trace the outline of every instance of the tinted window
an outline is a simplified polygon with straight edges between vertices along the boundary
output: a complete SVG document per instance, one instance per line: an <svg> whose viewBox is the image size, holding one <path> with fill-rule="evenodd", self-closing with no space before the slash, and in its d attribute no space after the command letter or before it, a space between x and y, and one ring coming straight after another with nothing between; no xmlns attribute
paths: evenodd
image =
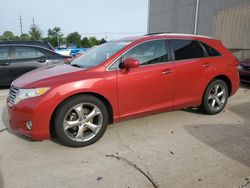
<svg viewBox="0 0 250 188"><path fill-rule="evenodd" d="M196 58L204 57L205 56L204 51L202 47L198 41L188 40L171 40L171 44L173 48L175 56L175 60L191 59Z"/></svg>
<svg viewBox="0 0 250 188"><path fill-rule="evenodd" d="M15 47L15 53L14 58L17 59L30 58L34 58L43 56L44 54L38 50L34 48L26 47Z"/></svg>
<svg viewBox="0 0 250 188"><path fill-rule="evenodd" d="M210 46L204 43L202 43L202 44L206 50L209 56L220 56L221 54L213 48Z"/></svg>
<svg viewBox="0 0 250 188"><path fill-rule="evenodd" d="M9 57L9 48L3 47L1 47L0 50L0 60L7 60Z"/></svg>
<svg viewBox="0 0 250 188"><path fill-rule="evenodd" d="M156 40L154 41L146 42L139 45L135 47L130 50L125 54L124 53L123 60L124 60L129 57L132 57L138 60L141 66L160 63L165 62L168 60L168 55L166 47L166 43L165 40Z"/></svg>

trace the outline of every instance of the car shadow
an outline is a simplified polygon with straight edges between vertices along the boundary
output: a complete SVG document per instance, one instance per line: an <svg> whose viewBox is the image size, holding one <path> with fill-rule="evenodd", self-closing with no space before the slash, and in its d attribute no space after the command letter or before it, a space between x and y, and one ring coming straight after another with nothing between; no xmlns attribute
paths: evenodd
<svg viewBox="0 0 250 188"><path fill-rule="evenodd" d="M0 86L0 90L5 89L10 89L10 86Z"/></svg>
<svg viewBox="0 0 250 188"><path fill-rule="evenodd" d="M205 114L198 109L200 108L190 107L190 108L186 108L182 109L181 110L185 112L198 114L205 115L207 114Z"/></svg>
<svg viewBox="0 0 250 188"><path fill-rule="evenodd" d="M250 118L249 114L250 108L250 102L246 103L231 107L230 110L245 119L244 123L234 124L212 124L192 125L188 125L184 127L187 132L194 137L198 139L202 142L210 146L216 150L230 158L235 160L249 167L250 167L250 127L250 122L249 124Z"/></svg>
<svg viewBox="0 0 250 188"><path fill-rule="evenodd" d="M250 84L240 83L240 87L246 89L250 89Z"/></svg>

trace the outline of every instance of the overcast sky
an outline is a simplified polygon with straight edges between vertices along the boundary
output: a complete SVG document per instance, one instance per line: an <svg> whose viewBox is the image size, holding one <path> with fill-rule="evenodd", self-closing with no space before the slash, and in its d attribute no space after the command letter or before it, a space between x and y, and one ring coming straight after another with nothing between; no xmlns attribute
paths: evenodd
<svg viewBox="0 0 250 188"><path fill-rule="evenodd" d="M108 32L108 39L125 36L120 33L130 33L126 35L133 35L147 32L148 10L148 0L66 0L7 0L1 2L0 21L0 34L7 30L14 32L14 34L20 35L20 31L19 16L22 15L23 28L23 32L27 33L32 22L32 18L33 16L36 23L46 36L48 28L52 28L55 26L59 26L64 34L65 35L71 32L77 31L82 35L86 34L89 35L94 35L98 37L104 37L104 32Z"/></svg>

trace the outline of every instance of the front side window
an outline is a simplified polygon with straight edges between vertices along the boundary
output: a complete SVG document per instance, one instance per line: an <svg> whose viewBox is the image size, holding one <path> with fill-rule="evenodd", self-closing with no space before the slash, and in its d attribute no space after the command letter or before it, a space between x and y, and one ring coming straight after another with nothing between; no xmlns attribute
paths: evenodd
<svg viewBox="0 0 250 188"><path fill-rule="evenodd" d="M155 64L165 62L169 61L168 60L168 54L166 46L166 41L164 40L154 40L156 41L151 41L143 43L133 48L126 53L124 55L122 59L124 60L129 57L132 57L138 60L141 66Z"/></svg>
<svg viewBox="0 0 250 188"><path fill-rule="evenodd" d="M171 42L171 44L174 52L175 58L175 60L180 60L189 59L205 57L204 51L202 47L198 41L188 40L176 39L170 40Z"/></svg>
<svg viewBox="0 0 250 188"><path fill-rule="evenodd" d="M0 50L0 60L7 60L9 57L9 48L7 47L1 47Z"/></svg>
<svg viewBox="0 0 250 188"><path fill-rule="evenodd" d="M33 58L42 57L44 54L38 50L34 48L28 47L15 47L14 59L20 59Z"/></svg>

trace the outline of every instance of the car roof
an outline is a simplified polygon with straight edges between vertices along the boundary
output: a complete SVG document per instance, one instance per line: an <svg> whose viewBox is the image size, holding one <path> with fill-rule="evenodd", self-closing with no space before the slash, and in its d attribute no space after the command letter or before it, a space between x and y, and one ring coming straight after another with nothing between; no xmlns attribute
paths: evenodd
<svg viewBox="0 0 250 188"><path fill-rule="evenodd" d="M53 50L40 46L34 45L20 44L0 44L0 47L32 47L39 48L48 52L49 52L60 55L60 56L64 56L66 55L62 55L58 53L57 53Z"/></svg>
<svg viewBox="0 0 250 188"><path fill-rule="evenodd" d="M0 45L32 45L41 47L46 48L50 50L54 50L54 49L49 42L37 41L32 41L28 40L30 41L2 41L1 40Z"/></svg>

